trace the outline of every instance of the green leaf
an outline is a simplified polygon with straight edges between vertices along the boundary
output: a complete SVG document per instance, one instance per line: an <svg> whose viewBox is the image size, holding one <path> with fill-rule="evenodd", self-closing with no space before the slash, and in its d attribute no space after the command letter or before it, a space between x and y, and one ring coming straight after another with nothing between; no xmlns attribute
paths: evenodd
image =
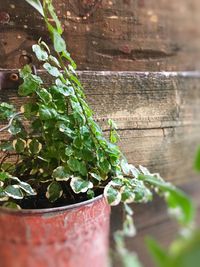
<svg viewBox="0 0 200 267"><path fill-rule="evenodd" d="M112 119L108 119L108 125L113 129L117 129L117 125Z"/></svg>
<svg viewBox="0 0 200 267"><path fill-rule="evenodd" d="M121 162L121 167L124 174L124 175L128 175L126 176L130 175L130 168L128 162L124 159L122 159Z"/></svg>
<svg viewBox="0 0 200 267"><path fill-rule="evenodd" d="M83 179L79 177L75 177L73 176L71 180L70 185L72 189L76 194L80 193L84 193L88 191L86 190L93 188L93 186L92 182L91 182L87 180L83 180Z"/></svg>
<svg viewBox="0 0 200 267"><path fill-rule="evenodd" d="M59 34L60 34L64 31L62 29L61 22L59 20L54 8L54 6L53 6L51 1L46 2L47 4L48 10L53 20L56 24L56 27ZM52 34L52 31L51 32Z"/></svg>
<svg viewBox="0 0 200 267"><path fill-rule="evenodd" d="M46 61L48 58L48 53L44 50L42 49L40 45L35 44L35 45L32 46L32 49L38 59L38 60L42 61Z"/></svg>
<svg viewBox="0 0 200 267"><path fill-rule="evenodd" d="M30 66L31 65L25 65L20 71L20 76L21 78L25 78L31 74L32 74L32 70Z"/></svg>
<svg viewBox="0 0 200 267"><path fill-rule="evenodd" d="M169 259L167 254L165 250L153 239L149 237L147 238L146 238L145 242L148 248L148 249L152 256L156 264L161 267L171 267L171 265L169 263ZM178 267L177 265L176 267Z"/></svg>
<svg viewBox="0 0 200 267"><path fill-rule="evenodd" d="M72 157L66 162L68 163L68 167L74 172L79 172L81 175L85 176L87 175L87 171L86 166L84 162L78 160L78 159Z"/></svg>
<svg viewBox="0 0 200 267"><path fill-rule="evenodd" d="M36 195L36 193L33 189L28 183L22 182L20 180L19 187L29 195Z"/></svg>
<svg viewBox="0 0 200 267"><path fill-rule="evenodd" d="M13 165L13 164L9 162L6 162L1 165L1 170L4 171L9 171L7 170L11 171L14 171L15 167L15 165Z"/></svg>
<svg viewBox="0 0 200 267"><path fill-rule="evenodd" d="M30 152L34 155L39 154L39 152L40 152L42 148L42 144L35 138L31 139L28 139L27 144L27 146Z"/></svg>
<svg viewBox="0 0 200 267"><path fill-rule="evenodd" d="M120 191L113 186L113 182L111 182L113 181L109 182L106 186L104 190L104 195L108 202L111 206L115 206L119 204L121 201L121 195Z"/></svg>
<svg viewBox="0 0 200 267"><path fill-rule="evenodd" d="M128 214L126 214L125 219L123 223L123 234L127 237L134 237L136 234L136 230L133 220L133 216Z"/></svg>
<svg viewBox="0 0 200 267"><path fill-rule="evenodd" d="M192 222L194 218L195 210L192 202L188 196L180 190L176 188L169 190L169 194L166 194L165 197L166 200L169 208L169 212L176 217L178 221L182 224L186 224L186 225Z"/></svg>
<svg viewBox="0 0 200 267"><path fill-rule="evenodd" d="M139 166L139 167L141 171L144 175L151 175L150 171L145 167L140 165Z"/></svg>
<svg viewBox="0 0 200 267"><path fill-rule="evenodd" d="M200 252L199 254L200 248L200 232L198 229L197 231L193 231L193 233L187 238L183 238L179 240L175 240L170 247L169 253L171 262L170 261L170 265L163 266L165 267L169 267L167 266L174 267L194 267L199 266L200 258Z"/></svg>
<svg viewBox="0 0 200 267"><path fill-rule="evenodd" d="M60 198L62 196L63 192L62 188L59 182L53 181L48 187L47 189L46 196L49 200L50 202L54 202Z"/></svg>
<svg viewBox="0 0 200 267"><path fill-rule="evenodd" d="M24 152L24 151L26 147L26 141L20 138L13 140L13 147L17 153L21 153Z"/></svg>
<svg viewBox="0 0 200 267"><path fill-rule="evenodd" d="M22 208L20 206L13 202L9 201L7 201L7 202L3 204L3 207L7 208L12 209L20 210Z"/></svg>
<svg viewBox="0 0 200 267"><path fill-rule="evenodd" d="M157 266L162 267L194 267L199 266L200 258L200 232L198 231L193 231L187 238L185 237L180 237L174 240L170 246L168 250L162 248L154 239L148 238L147 242L148 248L154 260L157 264Z"/></svg>
<svg viewBox="0 0 200 267"><path fill-rule="evenodd" d="M70 96L74 95L74 92L72 87L67 87L61 84L59 86L59 83L57 83L57 80L59 80L58 78L56 81L57 86L53 86L53 91L63 95L64 96Z"/></svg>
<svg viewBox="0 0 200 267"><path fill-rule="evenodd" d="M3 101L0 105L0 120L3 120L11 118L15 113L15 109L14 106L4 102Z"/></svg>
<svg viewBox="0 0 200 267"><path fill-rule="evenodd" d="M59 62L56 57L55 57L51 55L49 56L49 60L54 66L55 64L55 66L60 68L61 67Z"/></svg>
<svg viewBox="0 0 200 267"><path fill-rule="evenodd" d="M48 120L56 118L57 114L56 110L51 108L49 108L45 106L41 106L39 109L39 115L42 120Z"/></svg>
<svg viewBox="0 0 200 267"><path fill-rule="evenodd" d="M70 179L71 175L72 174L70 174L68 169L62 166L60 166L55 169L54 170L52 174L52 176L55 180L60 181L68 181Z"/></svg>
<svg viewBox="0 0 200 267"><path fill-rule="evenodd" d="M12 135L16 135L21 132L23 127L21 123L18 119L15 119L12 123L8 130L8 132L12 134Z"/></svg>
<svg viewBox="0 0 200 267"><path fill-rule="evenodd" d="M9 174L8 173L3 171L4 172L0 172L0 181L4 182L5 181L8 179L9 179Z"/></svg>
<svg viewBox="0 0 200 267"><path fill-rule="evenodd" d="M95 196L95 194L93 190L92 189L88 189L87 194L88 199L93 199Z"/></svg>
<svg viewBox="0 0 200 267"><path fill-rule="evenodd" d="M80 150L83 146L83 139L82 141L81 136L78 136L74 138L73 143L73 144L76 148Z"/></svg>
<svg viewBox="0 0 200 267"><path fill-rule="evenodd" d="M19 186L17 185L10 185L6 187L4 191L6 195L14 199L23 199L24 196Z"/></svg>
<svg viewBox="0 0 200 267"><path fill-rule="evenodd" d="M193 220L195 211L193 204L189 197L183 192L170 184L170 183L163 181L163 180L151 175L139 175L139 179L159 189L163 193L169 208L170 209L176 212L173 214L176 215L177 220L182 224L188 224Z"/></svg>
<svg viewBox="0 0 200 267"><path fill-rule="evenodd" d="M25 1L35 8L44 18L44 13L42 5L40 1L38 0L25 0Z"/></svg>
<svg viewBox="0 0 200 267"><path fill-rule="evenodd" d="M71 146L67 146L65 149L65 155L67 156L71 156L73 153L74 152Z"/></svg>
<svg viewBox="0 0 200 267"><path fill-rule="evenodd" d="M200 146L197 150L194 164L194 168L199 172L200 172Z"/></svg>
<svg viewBox="0 0 200 267"><path fill-rule="evenodd" d="M125 203L133 203L135 199L136 196L134 190L131 188L127 186L124 186L121 195L122 193L122 201Z"/></svg>
<svg viewBox="0 0 200 267"><path fill-rule="evenodd" d="M13 146L11 141L1 141L0 147L0 151L4 151L2 152L8 151L12 151L13 150Z"/></svg>
<svg viewBox="0 0 200 267"><path fill-rule="evenodd" d="M24 104L22 107L23 111L24 111L24 115L27 119L31 119L33 117L31 116L36 116L38 112L38 108L39 109L37 104L35 103L26 103L28 104Z"/></svg>
<svg viewBox="0 0 200 267"><path fill-rule="evenodd" d="M44 69L46 69L50 75L54 76L52 77L57 77L61 76L61 74L57 67L55 67L48 63L44 63L46 64L43 64Z"/></svg>
<svg viewBox="0 0 200 267"><path fill-rule="evenodd" d="M100 182L102 179L102 177L100 175L93 172L88 174L92 175L91 176L91 177Z"/></svg>
<svg viewBox="0 0 200 267"><path fill-rule="evenodd" d="M4 201L2 202L7 201L9 200L9 198L4 191L3 187L1 185L0 188L0 201Z"/></svg>
<svg viewBox="0 0 200 267"><path fill-rule="evenodd" d="M68 127L64 124L62 122L59 126L59 131L65 134L70 137L73 137L74 135L74 131L73 131Z"/></svg>
<svg viewBox="0 0 200 267"><path fill-rule="evenodd" d="M71 57L69 52L65 51L62 52L62 57L66 59L68 61L69 61L73 68L76 69L77 67L76 63L74 61Z"/></svg>
<svg viewBox="0 0 200 267"><path fill-rule="evenodd" d="M59 33L55 30L54 29L53 36L54 48L56 52L60 53L66 50L66 44L64 40Z"/></svg>
<svg viewBox="0 0 200 267"><path fill-rule="evenodd" d="M72 75L71 74L70 79L73 83L74 81L74 83L78 88L82 88L81 82L79 80L76 76Z"/></svg>
<svg viewBox="0 0 200 267"><path fill-rule="evenodd" d="M99 162L99 166L102 172L106 174L109 172L111 167L109 161L106 159L102 160L104 161Z"/></svg>
<svg viewBox="0 0 200 267"><path fill-rule="evenodd" d="M39 86L43 83L40 77L32 74L28 72L28 68L23 67L25 68L24 69L20 71L20 77L24 78L23 79L23 83L19 86L18 92L20 96L27 96L33 94Z"/></svg>
<svg viewBox="0 0 200 267"><path fill-rule="evenodd" d="M45 88L41 88L41 89L36 91L37 94L44 103L47 104L51 102L52 102L52 96Z"/></svg>

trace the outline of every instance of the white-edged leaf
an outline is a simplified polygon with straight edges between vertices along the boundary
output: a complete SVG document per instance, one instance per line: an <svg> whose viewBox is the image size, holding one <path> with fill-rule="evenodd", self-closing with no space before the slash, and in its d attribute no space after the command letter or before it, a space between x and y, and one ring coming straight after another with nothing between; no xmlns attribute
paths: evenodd
<svg viewBox="0 0 200 267"><path fill-rule="evenodd" d="M36 91L37 95L41 98L39 99L42 99L45 104L47 104L51 102L52 100L52 95L44 88L42 88Z"/></svg>
<svg viewBox="0 0 200 267"><path fill-rule="evenodd" d="M44 13L42 5L40 1L38 0L24 0L31 5L33 7L44 17Z"/></svg>
<svg viewBox="0 0 200 267"><path fill-rule="evenodd" d="M5 193L2 187L0 187L0 201L8 201L9 198Z"/></svg>
<svg viewBox="0 0 200 267"><path fill-rule="evenodd" d="M20 138L13 140L13 144L12 142L13 147L16 151L16 152L20 153L23 152L26 146L26 141Z"/></svg>
<svg viewBox="0 0 200 267"><path fill-rule="evenodd" d="M125 218L125 220L123 224L123 231L125 235L126 236L130 237L134 237L135 236L137 232L133 221L133 217L131 215L127 214Z"/></svg>
<svg viewBox="0 0 200 267"><path fill-rule="evenodd" d="M54 64L55 65L60 68L61 67L59 62L56 57L55 57L51 55L49 57L50 62Z"/></svg>
<svg viewBox="0 0 200 267"><path fill-rule="evenodd" d="M22 191L18 185L8 185L5 189L4 191L6 195L14 199L23 199L24 196Z"/></svg>
<svg viewBox="0 0 200 267"><path fill-rule="evenodd" d="M36 193L33 189L29 184L24 182L20 182L19 185L19 187L29 195L36 195Z"/></svg>
<svg viewBox="0 0 200 267"><path fill-rule="evenodd" d="M55 30L53 33L53 36L54 48L56 52L60 53L66 50L66 44L64 40L60 34Z"/></svg>
<svg viewBox="0 0 200 267"><path fill-rule="evenodd" d="M144 175L151 175L150 171L145 167L140 165L139 166L139 167L141 171Z"/></svg>
<svg viewBox="0 0 200 267"><path fill-rule="evenodd" d="M50 178L49 176L47 177L41 177L40 179L40 183L48 183L53 181L53 178Z"/></svg>
<svg viewBox="0 0 200 267"><path fill-rule="evenodd" d="M62 188L59 182L55 181L53 181L48 187L47 189L46 196L49 200L50 202L54 202L60 198L62 196L63 192Z"/></svg>
<svg viewBox="0 0 200 267"><path fill-rule="evenodd" d="M122 170L125 175L129 175L130 174L130 170L129 165L126 160L122 159L121 162L121 166Z"/></svg>
<svg viewBox="0 0 200 267"><path fill-rule="evenodd" d="M27 144L27 146L30 152L35 155L35 154L39 154L39 152L40 152L42 148L42 144L35 138L31 139L28 139Z"/></svg>
<svg viewBox="0 0 200 267"><path fill-rule="evenodd" d="M122 197L122 201L125 203L130 204L128 203L133 203L135 199L135 194L133 189L127 186L124 186L121 191Z"/></svg>
<svg viewBox="0 0 200 267"><path fill-rule="evenodd" d="M36 56L38 60L42 61L46 61L48 58L48 53L39 46L41 45L36 44L32 46L32 49Z"/></svg>
<svg viewBox="0 0 200 267"><path fill-rule="evenodd" d="M88 191L86 190L93 188L93 186L92 182L91 182L87 180L85 180L80 177L75 177L73 176L71 180L70 185L72 189L76 194L80 193L84 193Z"/></svg>
<svg viewBox="0 0 200 267"><path fill-rule="evenodd" d="M134 166L135 165L129 164L130 172L132 175L133 176L136 178L138 178L139 174L140 176L140 171Z"/></svg>
<svg viewBox="0 0 200 267"><path fill-rule="evenodd" d="M9 197L7 196L1 196L0 194L0 202L8 201L9 199Z"/></svg>
<svg viewBox="0 0 200 267"><path fill-rule="evenodd" d="M3 207L7 208L20 210L22 208L20 206L13 202L9 201L7 201L7 202L3 204Z"/></svg>
<svg viewBox="0 0 200 267"><path fill-rule="evenodd" d="M111 182L107 184L104 190L104 195L108 202L111 206L115 206L119 204L121 201L121 195L120 191L113 186L112 182Z"/></svg>
<svg viewBox="0 0 200 267"><path fill-rule="evenodd" d="M89 173L94 179L100 182L102 179L102 177L100 175L93 172L91 173Z"/></svg>
<svg viewBox="0 0 200 267"><path fill-rule="evenodd" d="M55 67L48 63L44 63L46 64L43 64L43 67L47 70L49 74L55 77L57 77L61 76L61 74L57 67Z"/></svg>
<svg viewBox="0 0 200 267"><path fill-rule="evenodd" d="M55 180L60 181L68 181L70 178L71 174L69 174L69 172L65 167L61 166L60 166L55 169L54 170L52 174L52 176Z"/></svg>

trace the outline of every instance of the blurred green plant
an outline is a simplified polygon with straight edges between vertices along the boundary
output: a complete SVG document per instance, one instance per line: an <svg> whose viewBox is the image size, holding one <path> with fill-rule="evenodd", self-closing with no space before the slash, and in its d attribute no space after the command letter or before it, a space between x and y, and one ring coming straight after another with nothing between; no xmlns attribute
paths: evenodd
<svg viewBox="0 0 200 267"><path fill-rule="evenodd" d="M192 228L188 227L181 229L182 234L174 240L171 244L168 249L165 249L152 238L147 238L146 243L150 253L155 261L156 266L161 267L200 267L200 230L196 230L194 226ZM195 158L194 165L194 169L200 173L200 147L198 147Z"/></svg>
<svg viewBox="0 0 200 267"><path fill-rule="evenodd" d="M105 138L101 129L92 117L93 113L85 100L82 86L76 72L76 65L66 48L66 44L62 36L63 29L54 9L51 0L25 0L42 15L54 47L53 56L47 44L41 40L33 46L33 50L38 60L43 63L43 67L51 77L51 84L46 86L41 77L32 73L30 66L26 66L19 72L24 83L19 87L18 94L23 97L28 97L31 101L21 107L21 111L17 112L14 106L7 103L0 103L0 117L2 121L8 120L10 124L0 130L8 130L12 137L8 142L1 144L1 150L9 155L10 151L19 157L17 163L9 165L2 160L0 164L0 199L2 207L19 208L22 200L28 200L30 196L39 197L42 189L43 196L52 204L60 199L65 200L69 194L69 188L74 194L87 193L88 198L94 197L97 190L103 188L105 198L111 206L117 205L122 202L124 206L125 218L123 229L115 233L116 249L124 267L141 267L136 255L126 250L124 238L134 236L136 232L133 222L133 212L130 203L146 203L152 200L154 192L158 194L165 199L170 213L174 215L182 227L189 227L194 217L194 208L191 201L186 194L168 182L164 181L158 173L150 173L148 169L142 166L138 168L128 163L116 144L118 137L115 124L112 120L108 121L110 128L110 140ZM22 115L25 121L29 120L31 128L27 131L18 115ZM149 247L153 247L153 241L149 242Z"/></svg>

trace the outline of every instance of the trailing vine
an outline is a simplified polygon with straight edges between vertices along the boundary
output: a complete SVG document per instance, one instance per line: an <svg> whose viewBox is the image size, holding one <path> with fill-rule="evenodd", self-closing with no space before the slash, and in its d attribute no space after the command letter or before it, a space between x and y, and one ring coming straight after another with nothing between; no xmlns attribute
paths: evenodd
<svg viewBox="0 0 200 267"><path fill-rule="evenodd" d="M154 191L164 197L169 208L183 227L189 225L194 215L194 209L190 200L183 192L161 178L159 174L151 174L143 165L137 168L128 162L116 144L118 140L117 127L112 120L108 121L110 128L110 141L105 138L100 127L93 119L93 112L86 102L81 83L76 72L76 65L66 48L66 44L62 36L63 30L55 11L51 0L26 0L30 4L38 10L43 17L54 47L53 54L44 40L39 40L37 44L33 45L33 50L38 60L43 63L43 67L52 79L47 86L41 76L32 73L31 67L27 65L19 73L23 81L18 90L19 96L25 97L29 101L22 105L19 112L13 105L6 103L0 103L0 120L9 122L7 126L3 127L0 131L7 131L11 136L9 140L1 141L0 150L7 155L14 152L18 157L16 164L7 161L7 157L2 159L0 166L0 206L14 208L27 208L31 202L36 203L42 198L46 203L45 207L63 205L76 201L81 201L103 193L109 204L113 206L123 202L125 214L124 230L116 232L115 238L118 252L122 257L129 255L124 246L124 236L134 236L135 232L132 218L133 212L129 204L134 203L145 203L152 200ZM34 204L31 208L39 208L38 204ZM130 259L136 259L131 254Z"/></svg>

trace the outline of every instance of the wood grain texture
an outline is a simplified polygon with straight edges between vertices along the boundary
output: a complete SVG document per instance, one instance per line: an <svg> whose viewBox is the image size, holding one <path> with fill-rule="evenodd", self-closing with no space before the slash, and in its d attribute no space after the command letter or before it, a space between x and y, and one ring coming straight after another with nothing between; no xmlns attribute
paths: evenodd
<svg viewBox="0 0 200 267"><path fill-rule="evenodd" d="M200 27L197 26L200 24L200 4L199 0L184 0L170 1L164 0L160 1L154 0L56 0L54 3L65 30L64 36L68 44L69 51L78 63L79 69L85 70L150 71L164 71L193 70L200 69ZM26 62L35 61L31 51L31 45L41 37L48 42L47 34L40 16L23 1L8 0L0 1L0 67L5 68L17 68Z"/></svg>
<svg viewBox="0 0 200 267"><path fill-rule="evenodd" d="M160 172L162 176L180 185L183 181L195 179L196 175L192 170L194 154L197 146L200 142L200 74L196 72L180 73L147 73L125 72L79 72L79 75L85 88L87 99L95 113L95 117L106 133L108 133L108 126L107 122L108 118L114 119L118 126L121 139L119 144L125 154L130 162L136 165L142 164L148 167L155 172ZM7 89L1 91L1 101L10 101L19 106L25 99L16 97L16 92L12 90ZM48 76L42 71L46 83L50 82Z"/></svg>

